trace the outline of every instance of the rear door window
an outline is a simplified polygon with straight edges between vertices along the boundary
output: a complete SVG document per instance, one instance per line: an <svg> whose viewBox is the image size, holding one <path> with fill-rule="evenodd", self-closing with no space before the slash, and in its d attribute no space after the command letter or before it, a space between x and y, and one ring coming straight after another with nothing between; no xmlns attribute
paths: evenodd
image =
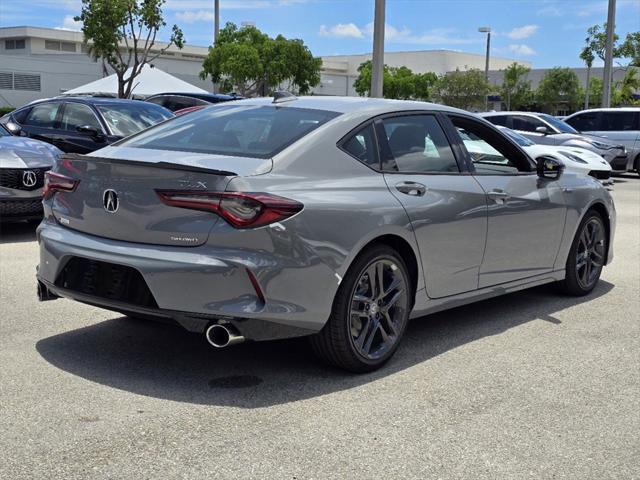
<svg viewBox="0 0 640 480"><path fill-rule="evenodd" d="M615 112L603 112L602 116L601 127L599 130L608 131L623 131L638 130L638 113L631 111L619 111Z"/></svg>
<svg viewBox="0 0 640 480"><path fill-rule="evenodd" d="M484 118L493 124L501 126L509 127L508 123L509 117L505 115L494 115L490 116Z"/></svg>
<svg viewBox="0 0 640 480"><path fill-rule="evenodd" d="M521 116L517 115L512 117L512 129L529 132L536 132L536 128L541 127L547 127L544 123L538 119L534 117L525 116Z"/></svg>
<svg viewBox="0 0 640 480"><path fill-rule="evenodd" d="M146 131L120 144L125 146L141 148L264 158L269 158L296 141L330 120L338 116L338 112L290 107L237 105L222 104L185 115Z"/></svg>
<svg viewBox="0 0 640 480"><path fill-rule="evenodd" d="M67 103L64 109L62 119L62 129L71 132L76 132L78 127L85 126L90 126L94 128L99 132L104 131L98 119L91 108L86 105L78 103Z"/></svg>
<svg viewBox="0 0 640 480"><path fill-rule="evenodd" d="M444 132L434 115L409 115L385 118L383 124L388 147L391 157L383 162L383 169L387 171L395 171L409 173L449 173L460 172L452 149Z"/></svg>
<svg viewBox="0 0 640 480"><path fill-rule="evenodd" d="M57 103L47 103L34 106L25 118L22 124L40 128L46 128L53 129L55 126L58 113L61 104L56 102Z"/></svg>

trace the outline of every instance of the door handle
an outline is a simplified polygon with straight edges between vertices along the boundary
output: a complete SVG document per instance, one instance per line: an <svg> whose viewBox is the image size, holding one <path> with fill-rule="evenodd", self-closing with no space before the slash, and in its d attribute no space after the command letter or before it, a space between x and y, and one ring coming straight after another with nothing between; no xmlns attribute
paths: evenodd
<svg viewBox="0 0 640 480"><path fill-rule="evenodd" d="M427 187L421 183L413 182L400 182L395 185L395 188L400 192L407 195L416 196L422 196L426 193Z"/></svg>
<svg viewBox="0 0 640 480"><path fill-rule="evenodd" d="M489 192L487 194L488 197L493 200L497 203L502 204L506 202L510 197L508 193L501 190L496 189Z"/></svg>

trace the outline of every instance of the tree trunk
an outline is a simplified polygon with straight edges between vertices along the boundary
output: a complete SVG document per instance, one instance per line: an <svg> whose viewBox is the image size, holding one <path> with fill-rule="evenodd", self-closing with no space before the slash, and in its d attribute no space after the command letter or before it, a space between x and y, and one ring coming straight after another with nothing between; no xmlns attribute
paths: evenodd
<svg viewBox="0 0 640 480"><path fill-rule="evenodd" d="M124 73L117 72L118 86L118 98L125 98L124 95L125 86L124 77Z"/></svg>
<svg viewBox="0 0 640 480"><path fill-rule="evenodd" d="M586 90L584 108L585 110L589 108L590 92L589 88L590 82L590 71L591 67L587 66L586 86Z"/></svg>

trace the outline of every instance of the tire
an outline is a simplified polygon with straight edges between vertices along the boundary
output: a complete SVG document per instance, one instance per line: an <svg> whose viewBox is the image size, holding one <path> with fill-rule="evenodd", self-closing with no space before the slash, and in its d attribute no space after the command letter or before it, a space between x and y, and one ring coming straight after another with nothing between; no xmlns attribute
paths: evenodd
<svg viewBox="0 0 640 480"><path fill-rule="evenodd" d="M634 168L637 174L640 176L640 154L638 154L634 162Z"/></svg>
<svg viewBox="0 0 640 480"><path fill-rule="evenodd" d="M569 295L578 296L583 296L588 294L594 289L598 282L601 274L608 249L608 240L604 223L600 214L592 210L585 215L578 228L567 258L565 278L560 284L563 291Z"/></svg>
<svg viewBox="0 0 640 480"><path fill-rule="evenodd" d="M310 338L312 349L319 358L328 364L357 373L369 372L380 368L395 352L402 338L407 324L413 297L412 286L405 263L395 250L385 245L377 245L366 250L358 256L342 280L334 301L330 318L322 330ZM371 283L372 275L376 279Z"/></svg>

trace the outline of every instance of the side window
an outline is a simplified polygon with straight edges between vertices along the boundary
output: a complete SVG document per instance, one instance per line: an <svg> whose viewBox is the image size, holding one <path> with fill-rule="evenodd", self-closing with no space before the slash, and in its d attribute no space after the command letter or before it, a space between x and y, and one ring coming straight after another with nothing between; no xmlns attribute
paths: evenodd
<svg viewBox="0 0 640 480"><path fill-rule="evenodd" d="M586 112L581 114L576 115L565 121L575 129L579 131L593 131L602 130L598 124L598 112Z"/></svg>
<svg viewBox="0 0 640 480"><path fill-rule="evenodd" d="M67 131L76 132L78 127L85 126L90 126L98 130L98 132L102 132L103 130L96 116L90 107L86 105L77 103L66 103L62 118L62 129Z"/></svg>
<svg viewBox="0 0 640 480"><path fill-rule="evenodd" d="M536 132L536 128L539 127L546 126L543 122L538 119L534 117L524 116L513 116L512 119L513 122L512 129L517 130L529 132Z"/></svg>
<svg viewBox="0 0 640 480"><path fill-rule="evenodd" d="M492 116L494 115L486 117L485 118L485 119L492 123L492 124L502 126L508 127L508 116L504 115L498 115Z"/></svg>
<svg viewBox="0 0 640 480"><path fill-rule="evenodd" d="M481 123L465 117L450 116L451 120L458 132L465 147L471 158L477 173L498 175L503 174L514 174L520 172L529 172L534 170L532 162L529 158L509 141L506 137Z"/></svg>
<svg viewBox="0 0 640 480"><path fill-rule="evenodd" d="M160 97L151 98L146 100L147 102L162 106L166 108L167 102L168 101L166 96L158 96Z"/></svg>
<svg viewBox="0 0 640 480"><path fill-rule="evenodd" d="M24 119L23 124L40 128L54 128L56 119L60 105L59 103L47 103L34 106Z"/></svg>
<svg viewBox="0 0 640 480"><path fill-rule="evenodd" d="M609 131L622 131L637 130L636 121L636 113L632 111L618 111L616 112L604 112L602 115L602 125L600 130Z"/></svg>
<svg viewBox="0 0 640 480"><path fill-rule="evenodd" d="M390 152L392 158L383 162L383 170L387 170L411 173L436 173L459 172L459 168L449 142L435 117L431 115L409 115L383 119L383 124Z"/></svg>
<svg viewBox="0 0 640 480"><path fill-rule="evenodd" d="M374 131L373 123L370 123L348 138L342 143L341 148L363 163L373 168L379 169L379 164L378 155Z"/></svg>

